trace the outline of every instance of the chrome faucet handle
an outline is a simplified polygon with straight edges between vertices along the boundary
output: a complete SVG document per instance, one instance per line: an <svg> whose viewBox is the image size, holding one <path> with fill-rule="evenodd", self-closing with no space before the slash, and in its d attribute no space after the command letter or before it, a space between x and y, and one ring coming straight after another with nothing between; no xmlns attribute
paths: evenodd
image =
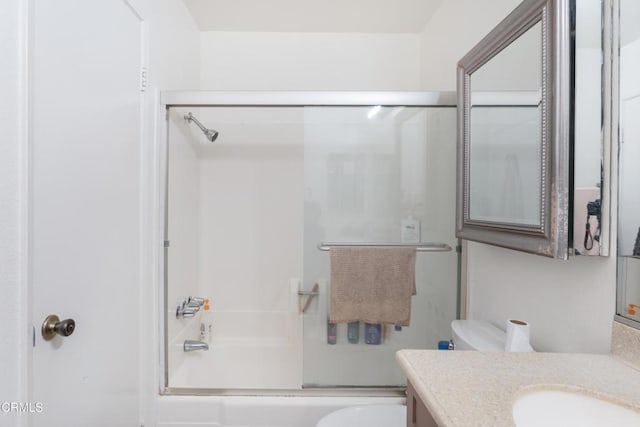
<svg viewBox="0 0 640 427"><path fill-rule="evenodd" d="M200 307L189 307L186 301L185 301L181 304L183 305L178 305L176 311L176 317L177 319L182 318L189 318L194 317L197 312L198 312Z"/></svg>
<svg viewBox="0 0 640 427"><path fill-rule="evenodd" d="M187 301L187 307L200 309L204 304L204 298L198 297L192 297L190 296Z"/></svg>
<svg viewBox="0 0 640 427"><path fill-rule="evenodd" d="M189 309L185 309L181 311L180 316L180 317L185 318L189 318L194 317L197 311L195 310Z"/></svg>

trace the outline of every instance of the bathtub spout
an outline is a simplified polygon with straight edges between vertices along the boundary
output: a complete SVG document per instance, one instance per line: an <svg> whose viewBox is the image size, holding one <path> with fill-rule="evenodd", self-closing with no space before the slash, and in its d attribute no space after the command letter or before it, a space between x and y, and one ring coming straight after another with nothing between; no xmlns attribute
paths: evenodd
<svg viewBox="0 0 640 427"><path fill-rule="evenodd" d="M185 352L189 352L199 350L208 350L209 348L208 344L204 342L193 340L185 340L183 346L183 348Z"/></svg>

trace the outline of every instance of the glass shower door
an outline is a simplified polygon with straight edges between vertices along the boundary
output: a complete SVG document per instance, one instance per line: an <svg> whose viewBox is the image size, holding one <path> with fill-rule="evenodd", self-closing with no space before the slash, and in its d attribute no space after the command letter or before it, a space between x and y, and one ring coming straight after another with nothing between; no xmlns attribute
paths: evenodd
<svg viewBox="0 0 640 427"><path fill-rule="evenodd" d="M213 106L209 107L169 107L168 115L165 306L166 378L167 388L222 390L243 393L247 390L270 390L274 392L316 387L391 387L404 385L404 378L393 357L400 348L436 348L438 340L449 339L449 324L456 316L457 288L457 252L418 252L416 264L416 294L412 299L411 324L396 331L393 324L380 326L380 344L365 344L365 324L352 325L350 338L347 324L327 325L330 282L329 252L317 248L321 242L354 243L441 243L455 249L455 107L287 107ZM208 302L192 317L180 315L179 308L190 295L203 298ZM195 124L184 119L189 113L220 134L213 143ZM208 343L209 350L184 351L187 339Z"/></svg>
<svg viewBox="0 0 640 427"><path fill-rule="evenodd" d="M402 348L437 348L438 340L449 339L449 322L456 318L458 259L457 252L418 252L416 262L416 294L412 299L411 325L400 329L388 324L380 326L381 340L380 344L365 344L365 323L332 325L328 323L330 276L329 252L318 249L321 242L353 243L367 244L401 242L444 243L455 249L455 166L456 146L455 131L456 109L448 107L304 107L304 293L317 289L304 313L303 354L303 387L379 387L404 386L405 379L394 359L395 352Z"/></svg>

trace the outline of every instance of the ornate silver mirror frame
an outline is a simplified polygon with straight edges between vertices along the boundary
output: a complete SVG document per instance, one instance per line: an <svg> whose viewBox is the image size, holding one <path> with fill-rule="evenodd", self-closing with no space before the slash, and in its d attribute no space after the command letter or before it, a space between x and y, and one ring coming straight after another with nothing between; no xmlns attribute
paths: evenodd
<svg viewBox="0 0 640 427"><path fill-rule="evenodd" d="M466 55L459 61L457 74L458 96L457 220L456 235L461 238L555 258L566 259L569 251L570 203L570 156L572 148L572 92L573 82L572 67L573 43L571 34L573 23L571 0L525 0ZM540 133L541 137L541 157L540 222L535 225L470 218L470 163L471 75L531 28L541 22L542 32L542 76Z"/></svg>

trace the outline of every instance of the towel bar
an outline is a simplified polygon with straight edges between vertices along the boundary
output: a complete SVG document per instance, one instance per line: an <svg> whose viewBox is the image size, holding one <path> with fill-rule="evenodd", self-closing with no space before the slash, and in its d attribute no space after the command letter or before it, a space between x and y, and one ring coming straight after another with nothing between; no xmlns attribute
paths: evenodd
<svg viewBox="0 0 640 427"><path fill-rule="evenodd" d="M414 243L361 243L348 243L326 242L320 242L317 246L320 251L329 251L333 247L343 247L347 246L364 247L415 247L417 252L448 252L452 250L450 245L443 243L432 243L428 242Z"/></svg>

